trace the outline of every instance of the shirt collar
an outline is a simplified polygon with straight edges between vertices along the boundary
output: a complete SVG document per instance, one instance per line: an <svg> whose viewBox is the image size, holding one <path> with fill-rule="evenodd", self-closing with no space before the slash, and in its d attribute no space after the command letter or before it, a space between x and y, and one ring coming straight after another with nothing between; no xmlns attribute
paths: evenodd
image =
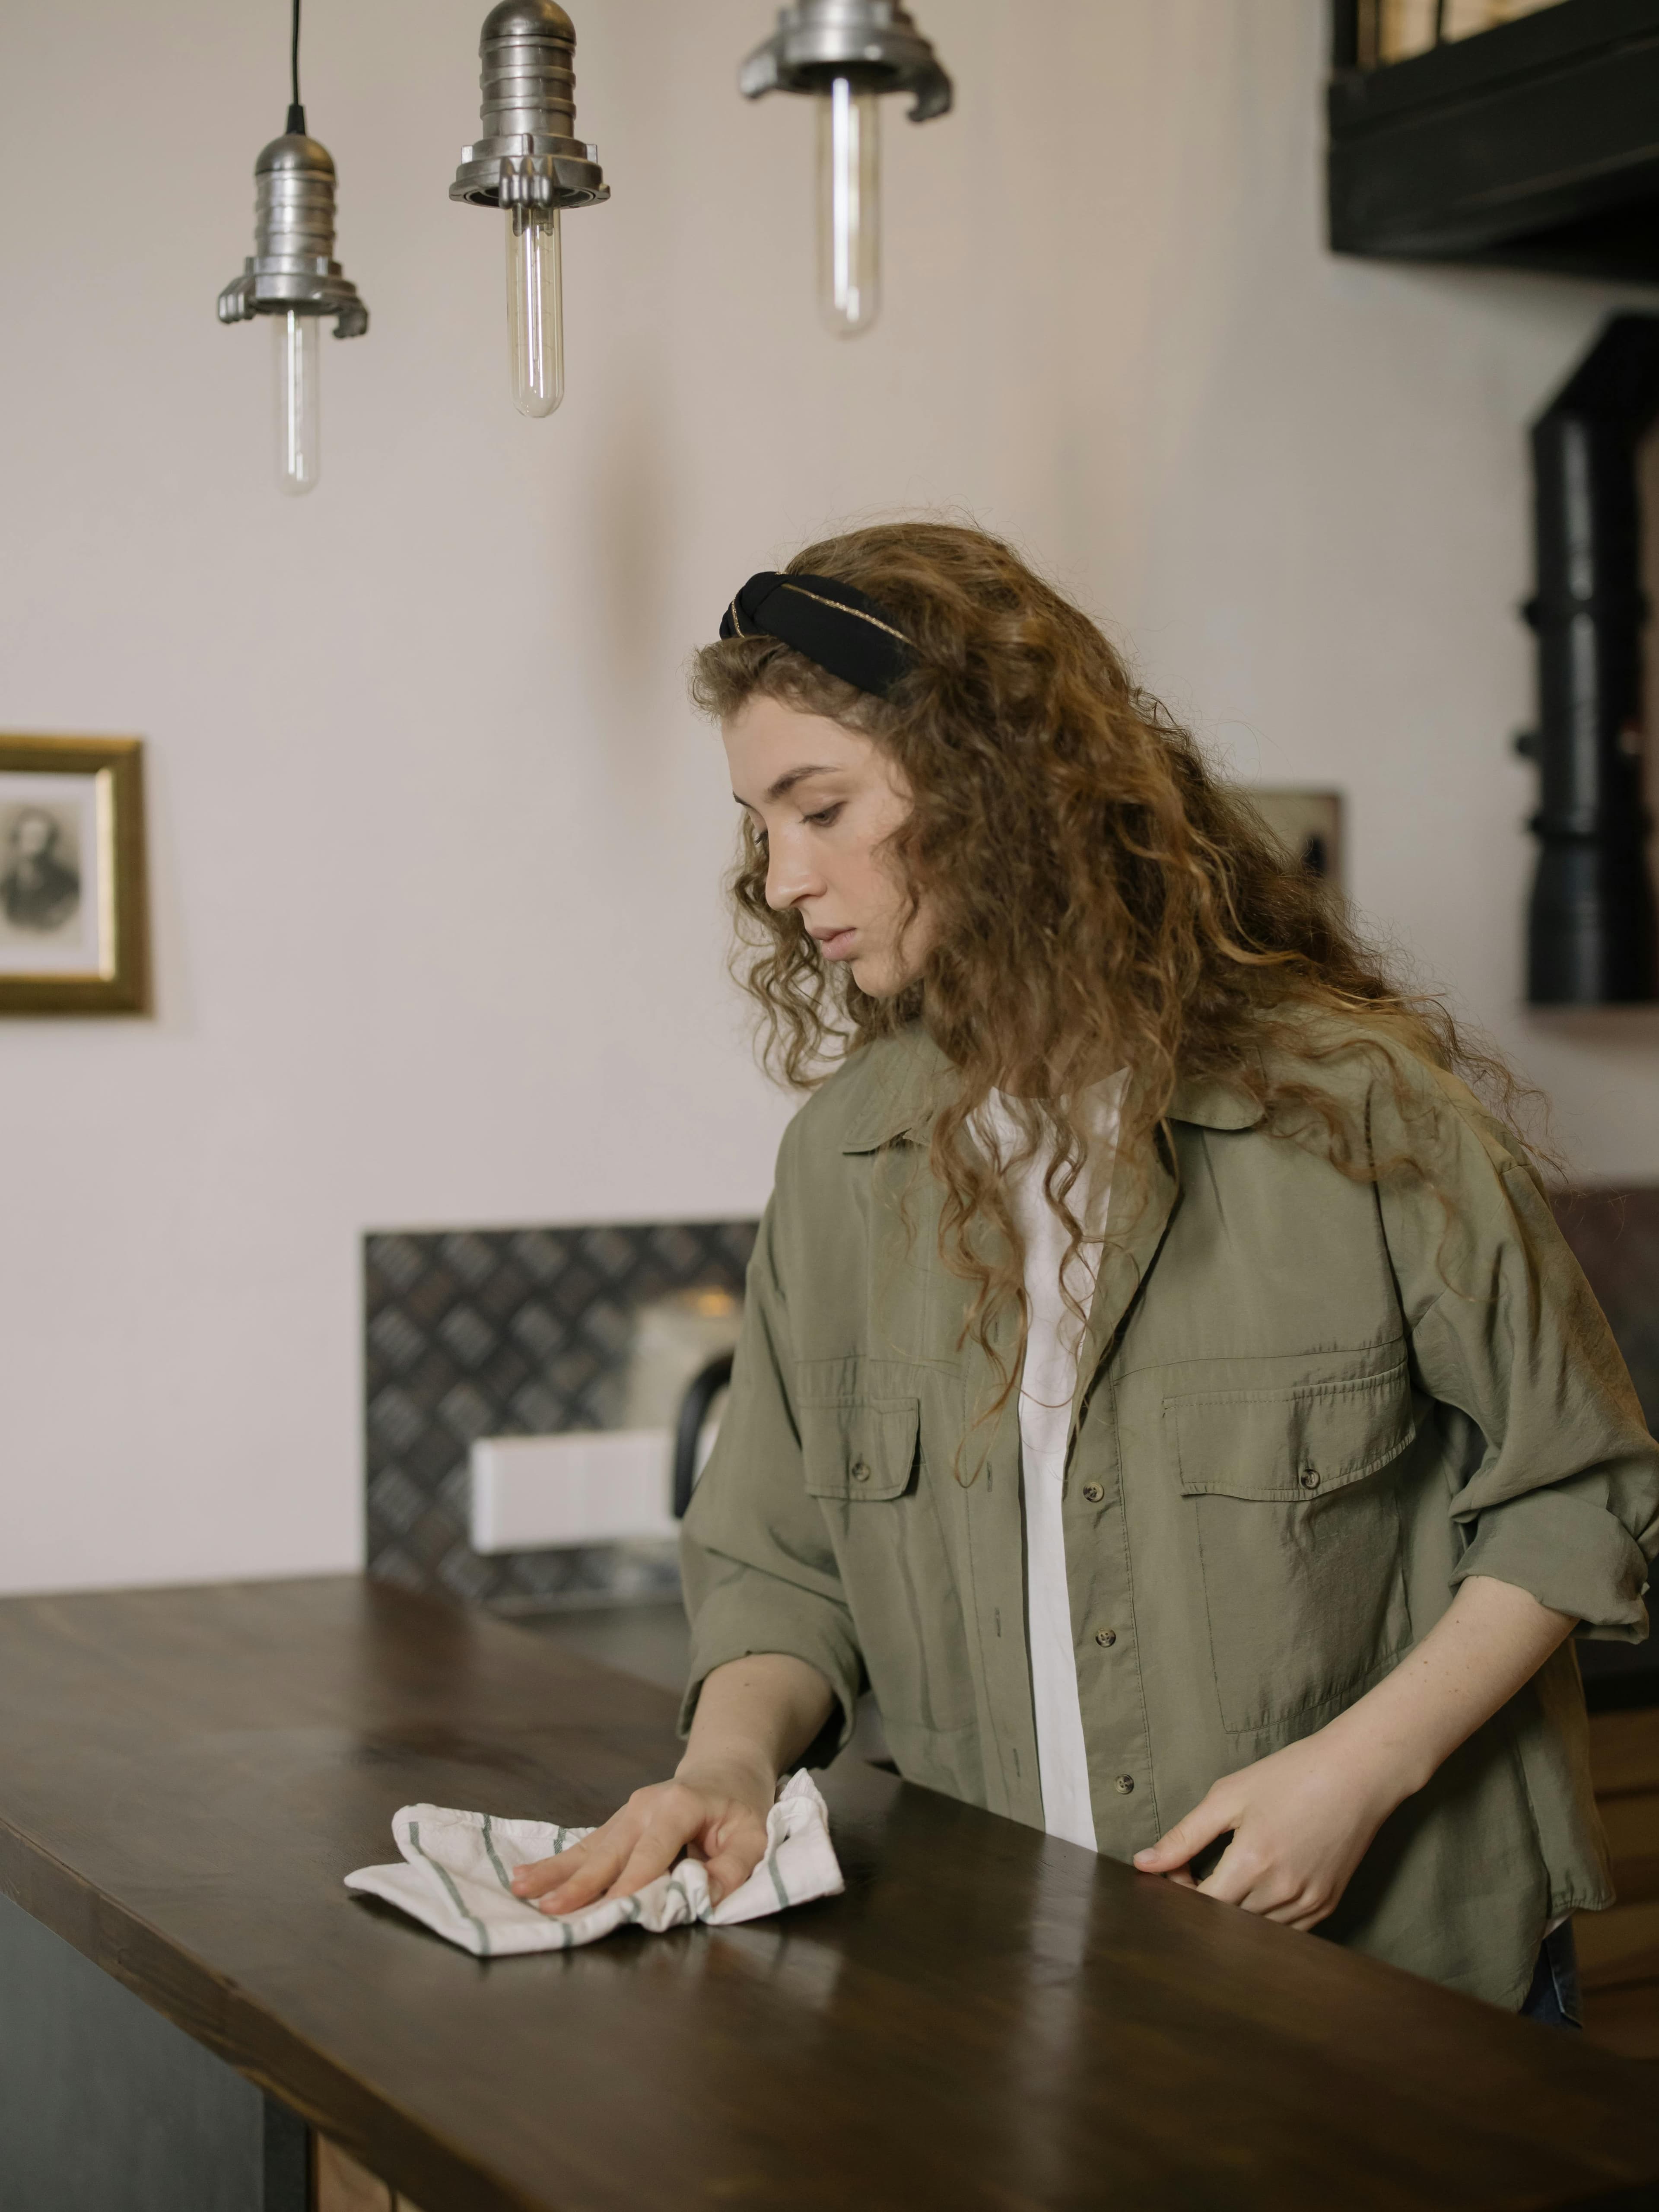
<svg viewBox="0 0 1659 2212"><path fill-rule="evenodd" d="M875 1151L901 1137L923 1136L943 1104L953 1073L951 1063L920 1024L915 1024L899 1036L862 1048L860 1057L867 1054L867 1094L850 1115L841 1150L851 1153Z"/></svg>
<svg viewBox="0 0 1659 2212"><path fill-rule="evenodd" d="M1257 1126L1264 1117L1265 1107L1217 1078L1178 1080L1164 1117L1222 1131L1237 1131Z"/></svg>
<svg viewBox="0 0 1659 2212"><path fill-rule="evenodd" d="M872 1152L901 1138L924 1138L941 1107L951 1078L951 1064L919 1024L899 1036L862 1048L870 1054L868 1095L850 1115L841 1149L848 1154ZM1166 1118L1223 1131L1238 1131L1256 1126L1263 1117L1263 1106L1217 1078L1179 1080L1166 1109Z"/></svg>

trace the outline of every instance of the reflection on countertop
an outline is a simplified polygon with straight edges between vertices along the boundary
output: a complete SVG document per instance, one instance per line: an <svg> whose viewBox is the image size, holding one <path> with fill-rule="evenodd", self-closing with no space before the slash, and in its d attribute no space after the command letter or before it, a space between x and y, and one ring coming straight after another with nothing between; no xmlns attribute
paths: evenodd
<svg viewBox="0 0 1659 2212"><path fill-rule="evenodd" d="M683 1692L690 1666L690 1630L682 1605L677 1602L629 1604L517 1615L513 1625L550 1637L583 1656L678 1693Z"/></svg>
<svg viewBox="0 0 1659 2212"><path fill-rule="evenodd" d="M680 1605L648 1602L510 1616L513 1626L550 1637L583 1656L680 1694L684 1689L690 1668L690 1629ZM860 1701L848 1752L894 1771L878 1711L868 1693Z"/></svg>

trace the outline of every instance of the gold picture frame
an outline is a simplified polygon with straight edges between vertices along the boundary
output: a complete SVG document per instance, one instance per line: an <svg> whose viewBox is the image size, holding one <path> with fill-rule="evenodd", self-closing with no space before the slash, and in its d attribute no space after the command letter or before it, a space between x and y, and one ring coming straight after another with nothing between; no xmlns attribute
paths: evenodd
<svg viewBox="0 0 1659 2212"><path fill-rule="evenodd" d="M149 974L142 740L135 738L0 734L0 1015L143 1013L149 1011Z"/></svg>

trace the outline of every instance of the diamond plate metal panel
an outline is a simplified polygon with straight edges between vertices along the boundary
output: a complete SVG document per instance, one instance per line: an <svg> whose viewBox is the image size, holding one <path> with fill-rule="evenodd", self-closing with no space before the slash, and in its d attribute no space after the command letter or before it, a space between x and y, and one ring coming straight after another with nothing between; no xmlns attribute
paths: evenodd
<svg viewBox="0 0 1659 2212"><path fill-rule="evenodd" d="M641 1312L683 1292L719 1291L740 1300L757 1224L743 1221L374 1233L364 1238L367 1553L370 1574L414 1589L440 1589L469 1601L524 1607L652 1596L678 1588L676 1564L663 1547L605 1547L479 1557L467 1543L468 1448L477 1436L556 1433L618 1425Z"/></svg>

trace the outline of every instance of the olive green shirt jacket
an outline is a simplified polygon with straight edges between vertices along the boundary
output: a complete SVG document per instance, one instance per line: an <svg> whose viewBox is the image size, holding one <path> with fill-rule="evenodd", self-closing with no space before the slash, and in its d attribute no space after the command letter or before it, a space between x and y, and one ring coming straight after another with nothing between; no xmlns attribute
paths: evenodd
<svg viewBox="0 0 1659 2212"><path fill-rule="evenodd" d="M1648 1562L1659 1545L1659 1457L1608 1330L1527 1165L1463 1087L1389 1046L1338 1050L1297 1071L1335 1097L1369 1147L1376 1180L1344 1176L1312 1146L1268 1133L1251 1102L1216 1084L1178 1091L1143 1174L1121 1164L1072 1418L1063 1508L1074 1647L1100 1850L1126 1861L1197 1803L1218 1778L1321 1727L1394 1668L1474 1573L1521 1586L1597 1638L1641 1639ZM1000 1387L992 1361L963 1337L966 1291L938 1255L939 1194L925 1149L949 1068L915 1030L860 1049L791 1123L755 1252L727 1412L685 1522L682 1560L695 1649L687 1722L709 1670L751 1652L796 1654L828 1678L841 1711L809 1758L831 1755L867 1685L903 1776L1036 1826L1043 1824L1027 1645L1018 1398L975 1429ZM1324 1934L1511 2008L1522 2001L1545 1927L1565 1912L1611 1902L1606 1854L1590 1789L1583 1695L1571 1643L1383 1826Z"/></svg>

